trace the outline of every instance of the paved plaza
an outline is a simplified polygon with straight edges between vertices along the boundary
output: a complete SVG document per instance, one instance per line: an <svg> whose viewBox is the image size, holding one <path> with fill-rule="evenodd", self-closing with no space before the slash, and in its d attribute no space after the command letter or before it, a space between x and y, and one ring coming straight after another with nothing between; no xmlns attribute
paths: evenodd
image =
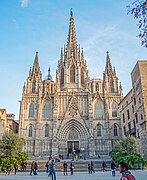
<svg viewBox="0 0 147 180"><path fill-rule="evenodd" d="M89 174L85 172L75 172L73 176L71 176L69 172L67 176L62 175L64 174L60 172L57 172L57 180L119 180L120 178L120 173L118 172L116 172L116 176L114 177L111 176L111 172L109 171L107 172L97 172L94 174ZM24 173L19 173L16 175L12 174L9 176L4 175L6 174L0 174L0 180L7 180L5 179L12 180L29 180L33 179L38 180L45 180L50 179L52 178L48 178L45 173L41 172L39 172L37 176L30 176L28 172ZM139 170L141 171L132 171L136 178L136 180L147 180L147 170L143 171Z"/></svg>

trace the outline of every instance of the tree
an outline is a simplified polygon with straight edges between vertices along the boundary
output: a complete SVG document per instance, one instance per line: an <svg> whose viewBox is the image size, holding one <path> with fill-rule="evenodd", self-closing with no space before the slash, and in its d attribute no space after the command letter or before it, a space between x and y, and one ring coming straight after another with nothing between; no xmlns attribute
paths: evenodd
<svg viewBox="0 0 147 180"><path fill-rule="evenodd" d="M9 132L5 132L2 137L2 139L0 143L0 147L1 155L5 157L10 157L18 155L22 150L23 146L25 142L25 140L21 137L20 137L16 134L11 131Z"/></svg>
<svg viewBox="0 0 147 180"><path fill-rule="evenodd" d="M110 152L110 156L117 162L115 163L119 163L121 161L126 161L129 165L130 168L133 168L134 164L138 164L141 163L144 167L147 163L147 161L140 156L140 154L138 154L138 150L137 145L136 138L132 136L129 136L117 141L115 144L114 149Z"/></svg>
<svg viewBox="0 0 147 180"><path fill-rule="evenodd" d="M1 140L0 141L0 166L2 171L5 171L6 169L7 163L10 163L11 167L11 170L14 169L14 163L16 162L21 163L23 161L28 159L28 154L27 154L24 152L22 152L23 147L25 143L25 140L21 137L20 137L16 134L11 131L4 133Z"/></svg>
<svg viewBox="0 0 147 180"><path fill-rule="evenodd" d="M147 48L147 0L135 0L132 4L127 6L128 14L132 14L134 17L135 18L138 20L138 24L137 25L140 31L138 35L137 35L141 40L141 44L145 47Z"/></svg>

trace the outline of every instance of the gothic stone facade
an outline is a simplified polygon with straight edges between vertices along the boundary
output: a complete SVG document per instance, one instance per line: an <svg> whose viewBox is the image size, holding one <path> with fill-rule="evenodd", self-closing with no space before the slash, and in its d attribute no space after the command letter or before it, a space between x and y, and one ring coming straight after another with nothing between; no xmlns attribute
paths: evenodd
<svg viewBox="0 0 147 180"><path fill-rule="evenodd" d="M71 153L74 151L80 151L90 156L93 156L99 154L107 154L112 148L115 140L119 139L121 136L120 115L118 109L119 109L118 105L122 98L122 86L118 84L118 80L115 69L111 65L109 53L107 51L105 72L104 70L103 79L90 79L89 74L84 56L84 49L81 50L77 43L73 14L71 11L68 39L67 44L61 52L60 58L56 72L56 81L52 80L49 67L48 73L48 77L43 81L39 65L38 52L36 52L35 59L32 70L31 68L27 79L27 83L24 84L21 104L20 113L20 122L19 133L26 139L26 143L24 150L32 156L48 156L50 155L55 156L61 154Z"/></svg>

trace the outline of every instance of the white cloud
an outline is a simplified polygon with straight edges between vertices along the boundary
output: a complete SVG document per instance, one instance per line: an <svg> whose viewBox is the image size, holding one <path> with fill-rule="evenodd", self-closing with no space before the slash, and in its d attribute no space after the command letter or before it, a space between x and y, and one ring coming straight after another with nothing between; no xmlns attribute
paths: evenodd
<svg viewBox="0 0 147 180"><path fill-rule="evenodd" d="M30 0L20 0L21 2L21 7L24 8L28 7L29 1Z"/></svg>

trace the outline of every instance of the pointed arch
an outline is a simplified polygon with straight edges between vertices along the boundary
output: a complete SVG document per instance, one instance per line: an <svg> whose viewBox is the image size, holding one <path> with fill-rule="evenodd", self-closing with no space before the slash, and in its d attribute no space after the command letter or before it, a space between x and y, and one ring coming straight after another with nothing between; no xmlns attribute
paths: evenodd
<svg viewBox="0 0 147 180"><path fill-rule="evenodd" d="M102 125L101 124L97 124L97 136L102 136Z"/></svg>
<svg viewBox="0 0 147 180"><path fill-rule="evenodd" d="M82 67L81 72L81 84L84 85L84 69Z"/></svg>
<svg viewBox="0 0 147 180"><path fill-rule="evenodd" d="M49 137L49 125L47 124L46 123L45 128L44 134L45 132L44 136L46 137Z"/></svg>
<svg viewBox="0 0 147 180"><path fill-rule="evenodd" d="M110 84L110 90L113 94L114 92L114 82L112 78L111 77Z"/></svg>
<svg viewBox="0 0 147 180"><path fill-rule="evenodd" d="M62 66L61 71L61 85L65 84L64 83L64 68Z"/></svg>
<svg viewBox="0 0 147 180"><path fill-rule="evenodd" d="M117 117L118 115L118 104L115 102L113 102L112 105L112 117Z"/></svg>
<svg viewBox="0 0 147 180"><path fill-rule="evenodd" d="M29 126L28 137L33 137L33 129L32 125Z"/></svg>
<svg viewBox="0 0 147 180"><path fill-rule="evenodd" d="M35 110L34 103L31 103L29 107L29 118L34 118L35 114Z"/></svg>
<svg viewBox="0 0 147 180"><path fill-rule="evenodd" d="M104 110L103 103L101 101L97 101L94 105L94 118L98 119L101 118L99 119L103 118Z"/></svg>
<svg viewBox="0 0 147 180"><path fill-rule="evenodd" d="M68 137L68 139L73 140L78 140L79 136L77 131L75 129L71 129L69 132Z"/></svg>
<svg viewBox="0 0 147 180"><path fill-rule="evenodd" d="M47 102L45 102L43 109L43 118L46 119L51 119L52 117L52 111L51 102L49 101Z"/></svg>
<svg viewBox="0 0 147 180"><path fill-rule="evenodd" d="M71 83L75 83L75 68L74 63L70 68L70 81Z"/></svg>
<svg viewBox="0 0 147 180"><path fill-rule="evenodd" d="M32 93L36 93L36 80L33 80L32 85Z"/></svg>
<svg viewBox="0 0 147 180"><path fill-rule="evenodd" d="M119 127L115 122L114 127L114 135L115 137L119 136Z"/></svg>

